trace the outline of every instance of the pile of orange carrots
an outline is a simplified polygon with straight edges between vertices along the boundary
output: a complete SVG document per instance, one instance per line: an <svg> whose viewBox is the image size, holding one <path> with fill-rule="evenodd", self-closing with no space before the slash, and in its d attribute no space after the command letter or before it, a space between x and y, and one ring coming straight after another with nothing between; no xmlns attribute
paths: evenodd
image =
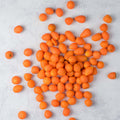
<svg viewBox="0 0 120 120"><path fill-rule="evenodd" d="M41 67L39 66L32 66L31 71L31 73L26 73L24 74L24 78L27 82L27 86L30 88L34 88L34 93L37 94L36 99L36 101L40 102L39 107L41 109L47 109L48 105L44 98L44 92L50 91L53 92L57 92L54 99L50 102L53 107L59 107L63 108L63 115L65 116L69 116L71 112L69 108L70 105L73 105L77 103L77 100L82 99L84 96L85 100L84 102L87 107L91 107L93 103L91 99L92 97L92 93L88 91L83 92L82 89L87 89L89 88L91 83L94 79L94 75L98 74L97 73L97 68L100 69L104 68L104 63L103 61L99 61L100 57L106 55L107 55L109 51L111 53L115 51L115 49L114 45L110 44L109 43L110 36L108 32L107 33L108 27L107 23L111 23L113 18L109 15L105 15L103 18L104 23L100 26L101 33L92 34L91 30L89 28L85 28L81 34L77 38L71 31L67 31L63 34L62 34L55 32L56 28L55 24L50 24L48 25L48 29L51 33L46 33L42 35L41 39L45 42L40 42L40 48L41 49L36 52L36 58L38 62L40 62ZM14 76L12 79L12 83L16 85L13 88L13 92L17 93L21 92L23 90L23 86L19 85L22 79L18 76ZM92 48L92 44L85 42L85 38L89 37L92 36L91 39L92 40L96 42L103 39L100 44L101 48L99 51L93 51ZM74 19L70 17L65 19L65 23L68 25L72 24L74 20L80 23L84 23L86 21L86 17L82 15L75 17ZM48 15L52 15L55 11L51 8L46 8L44 13L40 14L39 18L42 22L47 20ZM43 79L43 84L40 86L36 86L36 84L34 80L32 80L33 75L31 74L37 74L38 79ZM21 111L17 114L20 119L24 119L27 117L27 113L25 111ZM74 1L71 0L67 2L67 8L70 9L74 9L75 5ZM24 55L30 57L33 53L32 49L28 48L24 50ZM61 8L57 8L55 12L58 17L62 17L64 13L62 9ZM14 32L17 33L21 33L23 30L22 26L19 25L14 28ZM32 65L30 60L27 59L23 61L23 66L25 67L29 67ZM49 110L44 111L44 115L47 119L52 117L52 112ZM7 59L11 59L14 56L12 51L7 51L5 55ZM113 79L117 78L116 77L116 72L112 72L108 74L108 78ZM67 39L68 40L72 42L69 46L64 43ZM71 117L69 120L75 120L77 119ZM64 99L65 97L69 98L65 101Z"/></svg>

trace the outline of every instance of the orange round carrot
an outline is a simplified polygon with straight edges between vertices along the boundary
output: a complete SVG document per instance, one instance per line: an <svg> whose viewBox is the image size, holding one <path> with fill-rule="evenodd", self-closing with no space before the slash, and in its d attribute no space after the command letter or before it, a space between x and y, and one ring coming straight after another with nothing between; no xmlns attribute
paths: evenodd
<svg viewBox="0 0 120 120"><path fill-rule="evenodd" d="M11 59L13 56L13 52L12 51L8 51L5 53L5 57L8 59Z"/></svg>
<svg viewBox="0 0 120 120"><path fill-rule="evenodd" d="M47 20L47 15L45 13L41 13L39 16L39 20L42 21L42 22Z"/></svg>
<svg viewBox="0 0 120 120"><path fill-rule="evenodd" d="M15 27L14 30L15 33L21 33L23 31L23 27L20 25L19 25Z"/></svg>
<svg viewBox="0 0 120 120"><path fill-rule="evenodd" d="M86 21L86 17L82 15L78 16L76 16L75 19L78 23L84 23Z"/></svg>

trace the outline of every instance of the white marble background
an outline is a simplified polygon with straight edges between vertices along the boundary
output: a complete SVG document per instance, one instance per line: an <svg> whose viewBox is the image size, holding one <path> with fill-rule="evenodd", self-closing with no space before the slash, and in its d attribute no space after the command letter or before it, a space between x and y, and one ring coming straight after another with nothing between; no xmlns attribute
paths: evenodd
<svg viewBox="0 0 120 120"><path fill-rule="evenodd" d="M66 5L67 0L0 0L0 120L18 120L17 114L20 110L24 110L28 112L28 118L25 120L45 120L44 115L44 111L39 109L39 103L37 103L35 99L35 95L32 89L27 88L26 83L23 79L21 84L25 87L23 91L18 94L14 94L12 90L13 86L11 82L12 76L17 75L21 76L23 78L23 74L26 72L30 72L30 69L25 69L22 65L22 61L26 58L23 54L24 49L28 47L33 49L35 53L39 49L39 45L41 41L41 35L46 32L48 32L47 27L48 23L55 23L57 26L57 31L63 33L67 30L75 31L76 36L77 34L78 36L85 27L90 27L94 33L96 32L100 32L99 27L100 24L103 23L102 18L105 14L110 14L113 18L113 23L109 25L109 32L111 35L109 42L116 46L116 52L109 54L106 56L101 58L105 63L105 68L98 71L98 74L88 90L93 93L93 99L94 104L92 107L88 108L83 104L84 100L80 100L76 105L70 107L72 110L72 114L70 115L78 119L76 120L120 120L120 82L119 78L120 68L120 47L119 49L120 43L120 0L75 0L76 4L77 4L74 10L67 10ZM49 16L48 20L43 23L39 21L38 17L40 13L44 12L46 7L50 7L57 8L59 7L64 8L65 13L63 17L59 18L55 15ZM74 17L82 14L87 16L87 20L85 24L74 23L70 26L67 26L64 22L65 17L71 16ZM54 108L49 105L48 109L52 110L54 115L50 120L68 120L69 117L62 116L62 108ZM24 26L24 31L20 34L16 34L12 31L14 27L19 24ZM13 59L9 60L6 60L4 54L8 50L14 51L15 55ZM116 80L109 80L107 77L107 73L114 71L118 73L118 76ZM49 93L45 93L46 99L49 103L54 97L55 93ZM35 55L28 58L34 61L33 65L40 65L35 59ZM42 80L40 80L34 76L34 80L36 81L38 85L42 83ZM94 44L93 48L98 49L97 45ZM86 41L93 43L90 39L86 39Z"/></svg>

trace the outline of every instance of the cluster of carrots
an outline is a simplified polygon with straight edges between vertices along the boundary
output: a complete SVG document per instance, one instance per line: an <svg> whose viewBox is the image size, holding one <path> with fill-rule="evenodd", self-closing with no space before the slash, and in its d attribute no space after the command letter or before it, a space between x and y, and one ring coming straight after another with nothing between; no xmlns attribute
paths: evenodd
<svg viewBox="0 0 120 120"><path fill-rule="evenodd" d="M92 97L92 93L88 91L82 92L81 89L87 89L90 87L90 83L94 80L94 75L98 74L97 73L97 68L100 69L104 68L104 62L99 60L102 55L107 55L108 51L110 53L115 51L115 49L114 45L108 43L110 36L108 32L107 33L108 27L109 26L105 23L111 23L112 19L110 15L106 15L103 19L104 23L100 25L100 29L103 33L97 33L93 35L92 34L91 30L87 28L81 33L79 37L75 37L73 33L70 31L66 31L65 34L60 34L56 32L55 33L56 28L55 24L49 24L47 29L51 32L43 34L41 38L46 42L40 42L40 48L41 50L36 51L36 58L39 63L40 61L41 68L38 66L32 66L31 71L31 73L26 73L24 74L24 78L27 82L27 86L30 88L34 88L34 93L37 94L36 99L36 101L40 102L39 107L41 109L46 109L49 103L45 102L45 101L43 93L49 91L54 92L58 91L58 93L56 93L55 97L56 98L51 101L51 105L54 107L59 107L63 108L63 115L65 116L69 116L71 112L69 108L70 105L72 105L76 104L77 100L82 99L84 96L85 100L84 102L87 107L91 107L93 103L91 99ZM13 92L17 93L21 92L23 90L23 86L19 85L22 79L18 76L14 76L12 79L12 83L16 85L13 88ZM84 40L87 37L91 36L92 35L91 39L91 40L96 41L103 39L100 44L101 48L99 51L93 51L92 49L92 45ZM45 10L46 14L42 13L39 17L40 21L46 21L47 19L47 15L52 15L55 11L51 8L46 8ZM34 80L32 80L33 75L31 74L37 74L38 79L43 79L43 84L40 86L36 86L36 84ZM75 16L75 20L80 23L84 23L86 19L86 17L81 15L76 17ZM28 48L24 50L24 55L29 57L33 54L33 50L29 48ZM24 119L27 117L27 113L25 111L21 111L17 114L20 119ZM68 9L72 9L75 7L75 3L71 0L67 2L67 7ZM32 65L30 60L27 59L23 61L23 66L25 67L29 67ZM49 109L44 112L44 115L47 119L52 117L52 113ZM22 26L17 26L13 29L15 33L21 33L23 30ZM12 51L7 51L5 55L7 59L11 59L14 55ZM63 11L61 8L57 8L56 11L56 15L59 17L63 16ZM117 78L116 77L116 72L112 72L108 74L108 78L113 79ZM72 18L66 18L65 21L67 25L68 25L72 24L73 20ZM68 47L65 43L64 43L67 39L68 40L72 42ZM68 120L76 120L75 118L71 118ZM65 97L69 98L68 99L64 100Z"/></svg>

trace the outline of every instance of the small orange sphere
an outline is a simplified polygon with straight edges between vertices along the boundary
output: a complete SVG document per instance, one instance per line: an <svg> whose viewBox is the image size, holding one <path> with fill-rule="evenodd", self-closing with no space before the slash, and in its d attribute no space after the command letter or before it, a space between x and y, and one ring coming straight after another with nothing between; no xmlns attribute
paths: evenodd
<svg viewBox="0 0 120 120"><path fill-rule="evenodd" d="M92 65L97 65L97 60L94 58L90 58L90 60L89 60Z"/></svg>
<svg viewBox="0 0 120 120"><path fill-rule="evenodd" d="M72 97L74 96L74 91L70 90L66 91L66 96L71 98Z"/></svg>
<svg viewBox="0 0 120 120"><path fill-rule="evenodd" d="M42 71L41 69L37 75L38 78L40 79L44 79L45 75L45 72L42 68Z"/></svg>
<svg viewBox="0 0 120 120"><path fill-rule="evenodd" d="M24 75L24 79L27 81L31 80L32 76L33 75L29 73L25 73Z"/></svg>
<svg viewBox="0 0 120 120"><path fill-rule="evenodd" d="M101 48L100 51L101 55L107 55L107 49L105 48Z"/></svg>
<svg viewBox="0 0 120 120"><path fill-rule="evenodd" d="M58 75L63 76L66 74L66 70L64 68L60 68L59 70L58 68Z"/></svg>
<svg viewBox="0 0 120 120"><path fill-rule="evenodd" d="M15 33L21 33L23 31L23 27L19 25L15 27L14 30Z"/></svg>
<svg viewBox="0 0 120 120"><path fill-rule="evenodd" d="M116 79L116 72L112 72L108 74L108 78L111 79Z"/></svg>
<svg viewBox="0 0 120 120"><path fill-rule="evenodd" d="M48 50L48 45L46 43L42 42L41 41L40 46L41 50L45 52L49 51Z"/></svg>
<svg viewBox="0 0 120 120"><path fill-rule="evenodd" d="M68 119L70 120L76 120L76 119L72 117L70 118Z"/></svg>
<svg viewBox="0 0 120 120"><path fill-rule="evenodd" d="M54 11L52 8L46 8L45 10L46 14L51 15L55 12Z"/></svg>
<svg viewBox="0 0 120 120"><path fill-rule="evenodd" d="M75 96L77 99L82 99L83 97L83 93L80 91L76 91Z"/></svg>
<svg viewBox="0 0 120 120"><path fill-rule="evenodd" d="M111 23L112 21L112 17L110 15L106 15L103 17L103 21L107 23Z"/></svg>
<svg viewBox="0 0 120 120"><path fill-rule="evenodd" d="M99 51L94 51L93 53L93 57L96 59L100 59L101 55Z"/></svg>
<svg viewBox="0 0 120 120"><path fill-rule="evenodd" d="M18 114L18 118L21 119L25 119L27 117L27 113L24 111L20 111Z"/></svg>
<svg viewBox="0 0 120 120"><path fill-rule="evenodd" d="M102 69L104 66L104 62L100 61L97 63L97 68Z"/></svg>
<svg viewBox="0 0 120 120"><path fill-rule="evenodd" d="M71 105L77 104L76 103L76 99L73 97L72 97L68 99L68 103Z"/></svg>
<svg viewBox="0 0 120 120"><path fill-rule="evenodd" d="M47 15L43 13L39 15L40 22L41 20L42 22L47 20Z"/></svg>
<svg viewBox="0 0 120 120"><path fill-rule="evenodd" d="M14 76L12 79L12 83L15 84L17 84L21 83L21 78L18 76Z"/></svg>
<svg viewBox="0 0 120 120"><path fill-rule="evenodd" d="M23 66L26 67L30 67L31 65L31 61L27 59L23 61Z"/></svg>
<svg viewBox="0 0 120 120"><path fill-rule="evenodd" d="M52 112L48 110L47 109L44 113L45 118L48 119L52 117Z"/></svg>
<svg viewBox="0 0 120 120"><path fill-rule="evenodd" d="M55 96L58 101L60 101L65 98L65 94L63 93L57 93Z"/></svg>
<svg viewBox="0 0 120 120"><path fill-rule="evenodd" d="M61 102L61 107L63 108L67 108L69 104L68 103L68 102L64 100L62 101Z"/></svg>
<svg viewBox="0 0 120 120"><path fill-rule="evenodd" d="M47 107L47 103L43 101L42 101L39 106L41 110L42 109L46 109Z"/></svg>
<svg viewBox="0 0 120 120"><path fill-rule="evenodd" d="M51 105L55 107L58 107L60 105L59 101L54 99L54 100L51 101Z"/></svg>
<svg viewBox="0 0 120 120"><path fill-rule="evenodd" d="M43 92L47 92L49 90L48 85L44 84L43 85L42 83L41 88Z"/></svg>
<svg viewBox="0 0 120 120"><path fill-rule="evenodd" d="M67 2L67 8L69 9L73 9L75 7L75 3L71 0Z"/></svg>
<svg viewBox="0 0 120 120"><path fill-rule="evenodd" d="M115 46L111 44L109 46L108 44L107 50L110 52L114 52L115 50Z"/></svg>
<svg viewBox="0 0 120 120"><path fill-rule="evenodd" d="M86 99L85 101L85 105L88 107L92 106L92 101L90 99Z"/></svg>
<svg viewBox="0 0 120 120"><path fill-rule="evenodd" d="M8 51L5 53L5 57L8 59L11 59L13 56L13 52L12 51Z"/></svg>
<svg viewBox="0 0 120 120"><path fill-rule="evenodd" d="M104 23L104 24L101 25L100 28L101 31L107 31L108 29L108 25Z"/></svg>
<svg viewBox="0 0 120 120"><path fill-rule="evenodd" d="M83 90L84 89L90 88L88 87L90 86L89 83L83 83L82 86Z"/></svg>
<svg viewBox="0 0 120 120"><path fill-rule="evenodd" d="M70 109L68 108L64 108L63 111L63 115L65 116L69 116L70 114Z"/></svg>
<svg viewBox="0 0 120 120"><path fill-rule="evenodd" d="M18 93L22 91L23 90L23 86L21 85L17 85L13 87L13 91L14 93Z"/></svg>
<svg viewBox="0 0 120 120"><path fill-rule="evenodd" d="M33 80L29 80L27 84L29 88L31 88L35 87L35 81Z"/></svg>
<svg viewBox="0 0 120 120"><path fill-rule="evenodd" d="M48 26L48 30L52 32L56 30L56 28L55 24L49 24Z"/></svg>
<svg viewBox="0 0 120 120"><path fill-rule="evenodd" d="M31 68L31 72L34 74L35 74L39 73L40 69L38 66L34 66Z"/></svg>
<svg viewBox="0 0 120 120"><path fill-rule="evenodd" d="M40 86L36 86L34 89L34 93L37 94L41 94L42 92L42 90Z"/></svg>
<svg viewBox="0 0 120 120"><path fill-rule="evenodd" d="M64 14L62 9L61 8L57 8L56 10L56 14L58 17L62 17L63 15Z"/></svg>
<svg viewBox="0 0 120 120"><path fill-rule="evenodd" d="M88 91L84 92L83 96L84 94L84 98L91 99L92 97L92 93Z"/></svg>
<svg viewBox="0 0 120 120"><path fill-rule="evenodd" d="M73 88L73 87L72 83L66 83L65 88L67 90L72 90Z"/></svg>
<svg viewBox="0 0 120 120"><path fill-rule="evenodd" d="M49 85L49 91L55 92L56 90L57 92L57 86L55 85Z"/></svg>
<svg viewBox="0 0 120 120"><path fill-rule="evenodd" d="M73 18L69 17L67 17L66 19L65 17L65 22L67 25L71 25L73 22Z"/></svg>
<svg viewBox="0 0 120 120"><path fill-rule="evenodd" d="M38 94L36 97L36 101L41 102L44 100L44 96L42 94Z"/></svg>
<svg viewBox="0 0 120 120"><path fill-rule="evenodd" d="M27 56L31 56L33 53L32 49L28 48L27 47L24 51L24 55Z"/></svg>
<svg viewBox="0 0 120 120"><path fill-rule="evenodd" d="M75 19L78 23L84 23L86 21L86 17L82 15L78 16L76 16Z"/></svg>

